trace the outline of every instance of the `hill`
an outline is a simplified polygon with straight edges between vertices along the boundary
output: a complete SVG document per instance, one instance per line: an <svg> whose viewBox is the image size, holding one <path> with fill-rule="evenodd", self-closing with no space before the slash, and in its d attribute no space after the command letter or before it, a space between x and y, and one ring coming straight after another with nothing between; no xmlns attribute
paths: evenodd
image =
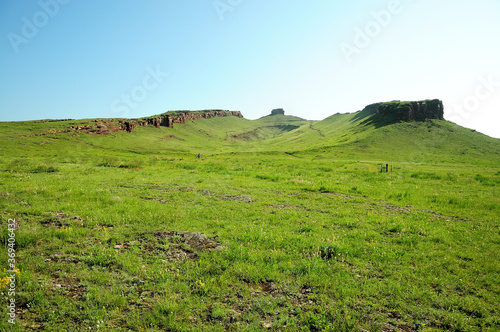
<svg viewBox="0 0 500 332"><path fill-rule="evenodd" d="M344 331L500 330L499 264L500 246L500 141L440 119L439 101L378 103L352 114L335 114L321 121L310 121L283 114L280 109L258 120L247 120L234 113L215 110L194 112L178 111L141 119L101 119L12 122L0 123L0 207L5 227L0 238L0 266L0 293L8 294L11 277L15 276L16 326L0 319L0 331L61 330L76 325L88 330L125 331L245 331L279 330ZM10 312L6 297L0 313L6 317ZM390 172L380 172L381 165L391 164Z"/></svg>
<svg viewBox="0 0 500 332"><path fill-rule="evenodd" d="M442 105L437 101L426 101L434 106L437 113L424 109L425 102L415 103L413 108L424 110L415 121L410 102L394 102L369 105L364 110L349 114L335 114L321 121L308 121L297 117L285 115L269 115L256 120L245 120L239 112L219 111L200 111L196 112L178 111L136 120L116 119L72 120L41 122L0 123L4 144L2 152L5 156L32 150L42 154L52 155L54 149L71 147L69 154L90 150L99 154L130 152L143 155L154 154L199 154L210 155L237 152L278 152L304 156L309 155L324 158L398 162L429 163L458 163L498 165L500 158L500 140L491 138L442 119Z"/></svg>
<svg viewBox="0 0 500 332"><path fill-rule="evenodd" d="M256 120L245 120L240 113L216 110L191 112L183 111L170 112L147 118L131 120L120 119L70 120L43 122L39 121L11 123L0 123L1 134L5 143L0 153L6 156L33 150L50 155L55 150L71 145L70 153L79 153L87 150L103 154L129 152L143 155L172 153L213 155L222 153L243 152L279 152L297 155L317 155L324 158L368 160L373 161L451 163L457 162L474 164L483 163L495 166L500 160L500 140L491 138L442 119L442 104L436 100L419 102L394 102L369 105L364 110L349 114L335 114L321 121L308 121L297 117L279 114L266 116ZM428 110L426 104L432 105Z"/></svg>

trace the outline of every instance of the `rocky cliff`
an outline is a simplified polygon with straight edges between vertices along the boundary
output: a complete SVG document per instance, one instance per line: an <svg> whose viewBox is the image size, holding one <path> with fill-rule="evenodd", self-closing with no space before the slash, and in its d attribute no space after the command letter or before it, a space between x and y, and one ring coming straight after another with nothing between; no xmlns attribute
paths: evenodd
<svg viewBox="0 0 500 332"><path fill-rule="evenodd" d="M273 109L271 113L271 115L284 115L285 113L285 111L281 108L277 109Z"/></svg>
<svg viewBox="0 0 500 332"><path fill-rule="evenodd" d="M75 132L86 132L90 134L101 135L106 135L112 132L125 131L131 133L138 126L145 126L166 127L173 128L174 123L185 123L190 120L205 119L220 117L235 116L239 118L244 118L240 111L210 110L206 110L204 111L172 111L155 116L145 118L131 119L98 119L71 126L69 128L56 131L51 131L38 135L46 135L52 133Z"/></svg>
<svg viewBox="0 0 500 332"><path fill-rule="evenodd" d="M185 123L189 120L206 119L217 117L235 116L239 118L244 118L240 111L213 110L205 110L203 111L173 111L162 114L157 116L153 116L148 118L136 119L137 124L143 126L152 125L159 128L161 126L172 128L174 123Z"/></svg>
<svg viewBox="0 0 500 332"><path fill-rule="evenodd" d="M378 117L390 122L402 122L423 121L429 119L433 119L444 120L444 109L442 101L437 99L429 100L409 102L394 101L390 102L373 104L366 106L362 113Z"/></svg>

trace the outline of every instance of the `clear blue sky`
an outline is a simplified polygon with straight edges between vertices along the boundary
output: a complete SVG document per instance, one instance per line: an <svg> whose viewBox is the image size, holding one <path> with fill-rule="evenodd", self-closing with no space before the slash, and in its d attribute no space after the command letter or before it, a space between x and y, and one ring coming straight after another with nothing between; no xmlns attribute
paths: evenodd
<svg viewBox="0 0 500 332"><path fill-rule="evenodd" d="M196 110L217 108L241 111L246 118L253 119L269 114L273 108L283 107L288 114L319 121L335 113L354 112L373 102L396 100L442 99L445 104L445 118L495 137L500 135L500 0L361 0L357 1L253 0L43 0L39 1L1 0L0 8L0 121L58 118L142 117L178 109Z"/></svg>

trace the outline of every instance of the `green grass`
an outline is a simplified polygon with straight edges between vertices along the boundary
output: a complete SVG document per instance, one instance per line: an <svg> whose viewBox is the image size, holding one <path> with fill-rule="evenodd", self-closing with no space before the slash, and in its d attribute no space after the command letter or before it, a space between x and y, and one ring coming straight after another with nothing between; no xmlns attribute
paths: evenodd
<svg viewBox="0 0 500 332"><path fill-rule="evenodd" d="M68 123L1 123L0 204L4 229L0 238L0 267L7 268L7 220L14 217L19 224L16 234L16 257L20 271L16 297L17 325L13 328L7 322L4 304L0 330L62 330L70 326L108 331L225 331L284 330L295 331L365 331L412 330L493 331L500 330L500 268L497 257L500 253L500 142L445 121L394 124L377 128L362 123L363 119L347 113L316 122L278 116L251 121L232 117L193 121L170 128L139 127L132 133L118 132L103 137L82 133L47 133L53 128L63 130ZM206 234L213 248L202 249L173 231L198 232ZM393 164L393 173L380 173L380 165Z"/></svg>

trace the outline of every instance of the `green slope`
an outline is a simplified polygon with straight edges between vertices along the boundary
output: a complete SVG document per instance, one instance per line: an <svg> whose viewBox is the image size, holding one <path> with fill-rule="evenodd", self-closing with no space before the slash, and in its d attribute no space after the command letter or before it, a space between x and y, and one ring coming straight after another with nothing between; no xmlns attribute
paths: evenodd
<svg viewBox="0 0 500 332"><path fill-rule="evenodd" d="M163 154L194 154L213 155L223 153L246 152L283 152L305 156L309 155L320 158L347 159L380 162L445 163L457 163L498 165L500 161L500 140L491 138L447 121L431 120L423 122L397 123L380 126L366 121L366 115L358 112L350 114L335 114L321 121L309 121L291 116L269 116L254 120L232 117L192 120L182 124L175 124L174 128L137 127L132 133L122 132L113 132L108 135L95 135L82 132L64 132L67 127L84 124L87 120L73 120L53 122L14 122L0 123L2 145L0 155L7 156L31 154L48 157L63 149L67 150L67 156L94 154L102 155L132 153L140 155Z"/></svg>
<svg viewBox="0 0 500 332"><path fill-rule="evenodd" d="M0 321L0 330L22 331L30 329L62 330L74 324L109 331L183 330L218 331L230 330L351 331L420 330L495 331L500 329L499 285L500 221L500 141L445 121L386 123L367 121L366 113L336 114L322 121L310 121L288 116L265 117L254 121L233 117L189 121L171 128L137 127L131 134L123 131L103 135L67 130L72 126L86 126L91 120L0 123L0 206L4 220L16 219L16 302L20 319L14 329L6 320ZM8 267L8 233L5 225L0 263ZM378 173L381 163L395 165L394 173ZM9 275L5 268L0 271L0 289ZM205 159L194 158L200 152Z"/></svg>
<svg viewBox="0 0 500 332"><path fill-rule="evenodd" d="M364 124L356 120L347 124L349 116L336 119L328 119L315 125L316 128L321 128L322 132L326 133L322 145L303 152L304 153L328 152L327 154L322 153L322 157L333 156L363 160L373 160L421 163L466 163L471 164L486 163L490 165L498 165L500 161L500 140L492 138L469 129L464 128L450 122L441 120L433 120L422 122L400 123L392 124L377 128L373 125Z"/></svg>

